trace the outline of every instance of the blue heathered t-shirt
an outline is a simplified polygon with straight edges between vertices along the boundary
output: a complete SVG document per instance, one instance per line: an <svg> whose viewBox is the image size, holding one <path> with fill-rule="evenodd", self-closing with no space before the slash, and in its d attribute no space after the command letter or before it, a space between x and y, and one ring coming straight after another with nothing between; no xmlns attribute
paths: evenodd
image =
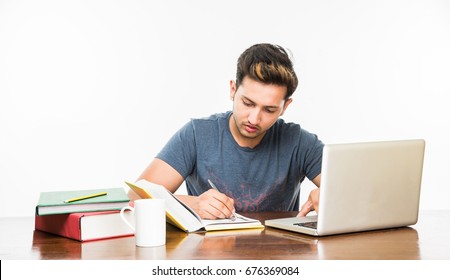
<svg viewBox="0 0 450 280"><path fill-rule="evenodd" d="M267 131L262 140L255 148L246 148L239 146L232 136L229 127L229 120L231 112L216 114L204 119L193 119L189 122L176 133L157 156L178 171L185 179L188 194L197 196L211 188L207 180L211 180L221 192L234 199L236 212L287 211L297 211L299 207L300 184L306 177L311 180L321 173L321 168L323 144L316 135L312 134L301 128L299 124L287 123L280 119Z"/></svg>

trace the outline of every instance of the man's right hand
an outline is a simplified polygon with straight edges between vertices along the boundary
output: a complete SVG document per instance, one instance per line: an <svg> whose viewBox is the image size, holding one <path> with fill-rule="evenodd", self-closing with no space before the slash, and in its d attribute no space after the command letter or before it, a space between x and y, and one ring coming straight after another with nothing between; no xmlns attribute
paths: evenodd
<svg viewBox="0 0 450 280"><path fill-rule="evenodd" d="M234 205L234 200L222 193L213 189L211 189L198 196L190 196L182 195L176 196L194 210L202 219L212 219L210 220L218 219L231 218L235 210Z"/></svg>

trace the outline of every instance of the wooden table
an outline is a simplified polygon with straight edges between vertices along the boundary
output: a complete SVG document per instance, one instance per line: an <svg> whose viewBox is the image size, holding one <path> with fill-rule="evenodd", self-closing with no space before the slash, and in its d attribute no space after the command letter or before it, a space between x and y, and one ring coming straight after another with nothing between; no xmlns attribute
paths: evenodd
<svg viewBox="0 0 450 280"><path fill-rule="evenodd" d="M0 260L63 259L153 259L200 260L209 259L234 260L285 259L294 260L299 259L306 260L327 259L336 260L340 259L351 260L382 260L399 259L403 260L420 259L450 259L450 210L443 211L422 211L419 216L419 221L415 226L401 228L348 234L316 238L267 227L262 230L251 230L187 234L168 224L167 229L167 241L165 246L150 248L135 247L134 237L127 237L81 243L80 242L34 230L34 217L10 218L0 218ZM265 213L246 213L247 216L261 220L284 217L295 216L296 212L267 212Z"/></svg>

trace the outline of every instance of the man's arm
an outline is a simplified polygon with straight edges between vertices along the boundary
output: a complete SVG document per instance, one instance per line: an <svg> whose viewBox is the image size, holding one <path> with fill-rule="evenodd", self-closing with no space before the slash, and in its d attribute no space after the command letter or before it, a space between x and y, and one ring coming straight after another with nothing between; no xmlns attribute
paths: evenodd
<svg viewBox="0 0 450 280"><path fill-rule="evenodd" d="M319 173L319 175L315 177L312 181L317 187L317 189L312 190L309 195L307 200L302 206L299 212L298 217L305 216L310 212L315 210L317 214L319 210L318 208L320 192L320 186L321 176Z"/></svg>
<svg viewBox="0 0 450 280"><path fill-rule="evenodd" d="M142 173L139 177L138 180L144 179L150 182L163 186L173 193L178 189L184 180L182 176L171 166L164 161L157 158L155 158Z"/></svg>
<svg viewBox="0 0 450 280"><path fill-rule="evenodd" d="M177 195L177 197L196 212L202 219L209 219L226 218L231 217L234 211L234 200L215 190L211 189L199 196ZM184 180L181 174L177 172L174 168L161 159L155 158L138 178L138 180L143 179L165 187L171 192L175 193L183 182ZM129 192L129 196L131 200L138 199L137 195L131 190Z"/></svg>

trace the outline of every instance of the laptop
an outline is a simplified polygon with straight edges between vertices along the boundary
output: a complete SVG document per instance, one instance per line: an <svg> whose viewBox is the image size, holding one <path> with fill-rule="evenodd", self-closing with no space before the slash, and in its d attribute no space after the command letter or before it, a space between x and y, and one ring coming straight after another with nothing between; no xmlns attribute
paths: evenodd
<svg viewBox="0 0 450 280"><path fill-rule="evenodd" d="M266 226L317 236L321 236L373 230L414 225L418 219L419 204L425 145L425 140L419 139L417 140L406 140L340 144L329 144L324 146L322 164L319 209L318 215L309 215L305 217L297 217L268 220L264 221Z"/></svg>

